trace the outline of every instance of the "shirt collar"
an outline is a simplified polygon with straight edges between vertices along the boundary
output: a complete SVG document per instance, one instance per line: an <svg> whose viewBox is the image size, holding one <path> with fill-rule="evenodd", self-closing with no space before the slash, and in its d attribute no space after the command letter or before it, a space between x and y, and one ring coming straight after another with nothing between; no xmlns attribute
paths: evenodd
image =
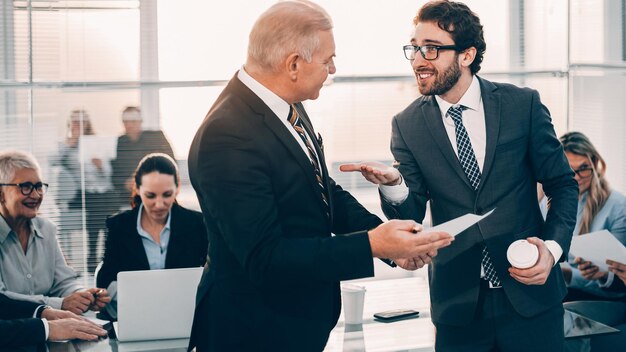
<svg viewBox="0 0 626 352"><path fill-rule="evenodd" d="M461 98L458 103L454 104L450 104L438 95L435 98L442 112L443 118L451 106L463 106L467 108L475 111L479 111L480 103L482 98L481 93L480 83L475 75L472 77L472 81L468 89L465 93Z"/></svg>
<svg viewBox="0 0 626 352"><path fill-rule="evenodd" d="M0 215L0 244L4 242L8 237L11 232L13 232L13 231L6 221L4 217ZM31 219L30 222L31 234L33 234L38 237L43 238L43 234L39 228L36 221L33 220L35 219Z"/></svg>
<svg viewBox="0 0 626 352"><path fill-rule="evenodd" d="M243 66L238 72L237 78L263 101L279 118L287 119L289 115L290 105L269 89L261 84L246 72Z"/></svg>
<svg viewBox="0 0 626 352"><path fill-rule="evenodd" d="M143 230L143 229L141 225L141 215L144 208L143 204L140 204L138 212L136 224L138 232L141 233L140 229L141 230ZM166 223L164 227L164 229L170 230L171 214L172 213L170 209L170 213L169 211L168 216Z"/></svg>
<svg viewBox="0 0 626 352"><path fill-rule="evenodd" d="M0 215L0 243L2 243L5 241L12 230L8 224L7 223L3 216Z"/></svg>

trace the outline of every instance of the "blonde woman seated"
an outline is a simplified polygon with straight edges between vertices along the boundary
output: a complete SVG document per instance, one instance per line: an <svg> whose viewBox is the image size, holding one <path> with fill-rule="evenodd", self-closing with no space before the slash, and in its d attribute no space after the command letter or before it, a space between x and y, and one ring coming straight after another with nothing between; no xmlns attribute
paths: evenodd
<svg viewBox="0 0 626 352"><path fill-rule="evenodd" d="M96 288L84 289L78 282L76 273L66 263L56 238L57 231L55 225L46 219L38 216L37 212L44 198L48 185L42 182L39 164L32 155L19 151L5 151L0 154L0 292L10 298L20 300L31 301L80 314L88 310L100 310L111 300L106 290Z"/></svg>
<svg viewBox="0 0 626 352"><path fill-rule="evenodd" d="M622 243L626 245L626 197L620 193L610 188L604 176L606 171L606 163L597 150L586 136L579 132L571 132L563 135L560 139L569 163L575 174L575 178L579 186L579 197L577 219L574 236L584 235L588 233L606 229ZM580 258L574 258L570 255L568 263L562 263L562 269L569 291L564 301L609 299L626 296L624 292L614 292L602 289L612 285L615 275L611 272L599 271L597 266Z"/></svg>
<svg viewBox="0 0 626 352"><path fill-rule="evenodd" d="M208 246L208 240L201 213L184 208L175 202L180 189L180 179L175 161L170 156L160 153L146 155L140 162L134 174L134 184L132 204L132 210L124 211L107 219L107 237L103 265L97 276L97 284L102 287L108 287L114 299L113 304L107 307L106 314L102 318L116 319L116 308L117 274L122 271L150 270L197 267L205 264Z"/></svg>

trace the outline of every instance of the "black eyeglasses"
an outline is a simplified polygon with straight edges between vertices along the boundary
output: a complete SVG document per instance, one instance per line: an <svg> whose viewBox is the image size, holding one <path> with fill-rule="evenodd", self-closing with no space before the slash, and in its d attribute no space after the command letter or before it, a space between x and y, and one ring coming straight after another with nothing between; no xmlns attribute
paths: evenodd
<svg viewBox="0 0 626 352"><path fill-rule="evenodd" d="M14 186L19 187L22 194L26 196L30 196L32 194L33 190L37 192L41 197L45 194L49 186L47 183L37 182L38 183L27 182L17 184L5 183L0 183L0 186Z"/></svg>
<svg viewBox="0 0 626 352"><path fill-rule="evenodd" d="M460 51L460 48L455 45L446 45L442 46L428 45L421 46L409 45L404 45L403 49L406 59L411 60L411 61L415 59L415 54L419 51L425 60L434 60L438 58L439 50L451 50Z"/></svg>
<svg viewBox="0 0 626 352"><path fill-rule="evenodd" d="M587 178L591 176L593 172L593 168L590 167L586 165L582 165L581 167L575 170L572 170L581 178Z"/></svg>

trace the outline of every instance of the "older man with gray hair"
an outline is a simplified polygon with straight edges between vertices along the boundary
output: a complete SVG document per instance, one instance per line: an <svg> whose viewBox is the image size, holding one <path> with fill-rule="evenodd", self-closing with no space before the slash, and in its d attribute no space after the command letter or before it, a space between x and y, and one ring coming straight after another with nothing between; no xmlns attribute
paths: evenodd
<svg viewBox="0 0 626 352"><path fill-rule="evenodd" d="M438 249L451 243L451 237L444 233L415 234L422 228L413 221L393 221L385 223L369 212L332 180L326 167L321 138L315 131L301 102L317 98L324 82L336 69L334 63L335 49L331 19L323 9L310 2L285 1L275 4L260 16L250 32L248 58L244 66L229 83L208 113L193 142L188 160L191 180L200 202L209 236L209 259L199 288L190 348L196 346L198 351L321 351L338 319L341 306L339 281L375 275L372 257L394 259L434 255Z"/></svg>

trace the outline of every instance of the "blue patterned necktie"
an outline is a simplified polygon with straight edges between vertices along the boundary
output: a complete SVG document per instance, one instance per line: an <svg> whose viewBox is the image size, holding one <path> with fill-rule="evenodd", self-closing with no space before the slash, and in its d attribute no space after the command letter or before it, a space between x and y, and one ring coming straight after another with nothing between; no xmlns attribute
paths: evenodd
<svg viewBox="0 0 626 352"><path fill-rule="evenodd" d="M448 110L447 114L453 119L455 126L455 131L457 147L458 157L462 167L468 179L474 190L477 190L480 184L481 175L473 149L471 142L462 121L462 113L465 107L461 106L451 106ZM494 268L488 252L486 246L482 249L482 259L481 263L485 274L484 279L488 280L492 285L496 287L500 286L500 281Z"/></svg>
<svg viewBox="0 0 626 352"><path fill-rule="evenodd" d="M292 104L290 108L289 118L288 120L303 141L308 151L309 158L314 170L316 180L320 190L321 198L326 207L327 216L330 216L329 210L329 205L326 194L326 191L323 180L320 167L315 151L308 138L303 127L297 111Z"/></svg>

